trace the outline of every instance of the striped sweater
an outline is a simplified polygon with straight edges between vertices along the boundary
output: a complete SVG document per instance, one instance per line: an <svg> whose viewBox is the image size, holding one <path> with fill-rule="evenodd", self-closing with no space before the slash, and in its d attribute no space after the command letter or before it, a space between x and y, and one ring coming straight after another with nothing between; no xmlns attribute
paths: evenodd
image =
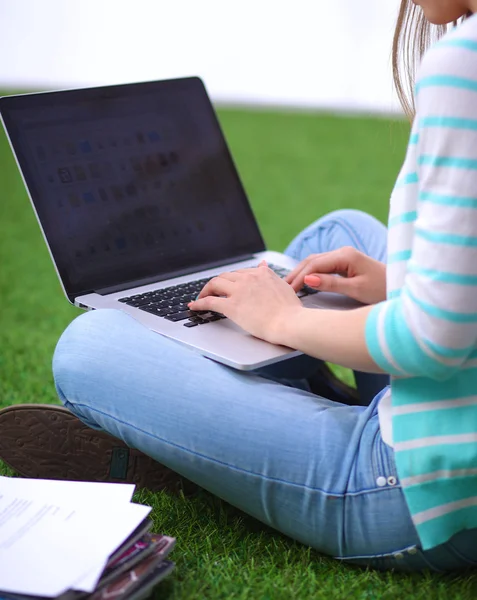
<svg viewBox="0 0 477 600"><path fill-rule="evenodd" d="M416 86L416 113L405 161L391 197L388 241L387 300L373 307L366 324L366 345L376 363L392 375L391 398L392 439L400 482L423 548L429 549L445 542L460 530L477 528L477 18L476 14L441 39L423 58Z"/></svg>

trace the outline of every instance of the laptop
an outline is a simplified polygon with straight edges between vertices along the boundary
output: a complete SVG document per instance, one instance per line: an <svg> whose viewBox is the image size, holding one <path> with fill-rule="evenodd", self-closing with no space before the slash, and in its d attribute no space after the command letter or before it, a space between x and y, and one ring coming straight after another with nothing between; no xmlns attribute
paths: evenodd
<svg viewBox="0 0 477 600"><path fill-rule="evenodd" d="M66 297L76 306L86 310L109 308L124 311L152 330L185 345L207 357L243 371L259 368L301 353L290 348L274 345L251 336L221 314L189 312L186 305L211 277L225 271L257 266L263 258L281 277L297 263L282 253L267 251L205 87L199 78L191 78L9 96L0 99L1 117ZM300 292L304 304L308 307L346 309L356 304L337 294Z"/></svg>

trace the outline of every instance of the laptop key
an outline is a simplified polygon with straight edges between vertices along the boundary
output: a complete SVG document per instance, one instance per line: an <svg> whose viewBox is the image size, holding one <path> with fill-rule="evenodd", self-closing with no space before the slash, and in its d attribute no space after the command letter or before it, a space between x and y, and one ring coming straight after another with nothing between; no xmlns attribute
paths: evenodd
<svg viewBox="0 0 477 600"><path fill-rule="evenodd" d="M166 316L165 318L168 320L175 322L183 320L188 319L193 315L190 311L184 311L186 312L182 312Z"/></svg>
<svg viewBox="0 0 477 600"><path fill-rule="evenodd" d="M199 325L199 323L191 321L187 321L189 322L184 323L184 326L189 328L194 327L198 325Z"/></svg>
<svg viewBox="0 0 477 600"><path fill-rule="evenodd" d="M320 291L305 284L302 289L304 289L308 295L311 295L316 294Z"/></svg>
<svg viewBox="0 0 477 600"><path fill-rule="evenodd" d="M168 309L161 309L161 308L145 306L146 307L140 307L140 310L144 310L146 312L162 317L166 317L169 313Z"/></svg>
<svg viewBox="0 0 477 600"><path fill-rule="evenodd" d="M319 291L305 284L297 293L297 297L301 298L307 295L317 294ZM290 271L288 269L271 264L270 263L269 268L271 269L278 275L282 278L286 276Z"/></svg>
<svg viewBox="0 0 477 600"><path fill-rule="evenodd" d="M300 299L306 296L311 295L318 293L319 290L316 290L310 287L305 284L299 291L298 289L297 295Z"/></svg>
<svg viewBox="0 0 477 600"><path fill-rule="evenodd" d="M119 301L125 303L130 306L136 307L161 317L174 317L173 321L178 321L182 319L176 316L183 313L187 315L192 314L203 318L195 322L202 324L206 322L215 321L226 318L218 313L211 313L208 311L195 311L191 313L188 309L188 303L196 298L198 294L203 288L210 278L203 278L203 279L176 285L166 288L156 290L119 299ZM318 291L306 285L296 293L299 298L318 293ZM279 276L284 277L289 271L286 269L273 265L269 265Z"/></svg>
<svg viewBox="0 0 477 600"><path fill-rule="evenodd" d="M141 308L141 307L153 304L153 303L150 298L146 298L144 299L137 300L130 302L128 302L128 305L131 306Z"/></svg>
<svg viewBox="0 0 477 600"><path fill-rule="evenodd" d="M218 315L212 315L206 319L210 322L211 322L215 321L220 320L225 317Z"/></svg>

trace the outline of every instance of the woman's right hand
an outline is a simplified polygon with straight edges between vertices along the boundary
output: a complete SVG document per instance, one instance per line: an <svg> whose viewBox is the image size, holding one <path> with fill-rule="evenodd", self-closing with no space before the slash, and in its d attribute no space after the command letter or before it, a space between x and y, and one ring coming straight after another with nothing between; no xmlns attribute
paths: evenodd
<svg viewBox="0 0 477 600"><path fill-rule="evenodd" d="M297 291L305 284L317 290L343 294L365 304L375 304L386 299L386 266L378 261L371 258L352 247L345 247L326 253L311 255L298 264L292 272L286 276L285 281Z"/></svg>

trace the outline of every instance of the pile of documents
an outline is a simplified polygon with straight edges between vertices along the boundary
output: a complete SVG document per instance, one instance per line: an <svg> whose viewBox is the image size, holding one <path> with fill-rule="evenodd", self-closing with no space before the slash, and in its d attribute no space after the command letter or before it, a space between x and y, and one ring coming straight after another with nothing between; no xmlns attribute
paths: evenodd
<svg viewBox="0 0 477 600"><path fill-rule="evenodd" d="M150 532L152 522L147 519L151 507L131 503L134 485L42 480L0 477L0 598L19 600L31 596L77 600L88 598L94 600L137 600L147 597L157 583L170 573L174 566L166 557L175 544L175 539Z"/></svg>

